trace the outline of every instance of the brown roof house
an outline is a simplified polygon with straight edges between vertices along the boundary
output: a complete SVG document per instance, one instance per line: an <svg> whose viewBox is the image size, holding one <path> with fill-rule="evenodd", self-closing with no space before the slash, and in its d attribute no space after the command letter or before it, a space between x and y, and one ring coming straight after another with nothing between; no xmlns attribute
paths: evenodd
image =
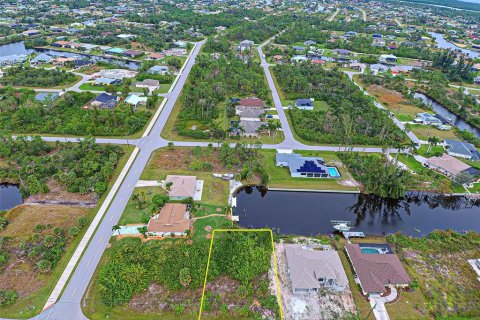
<svg viewBox="0 0 480 320"><path fill-rule="evenodd" d="M156 236L160 236L165 237L174 235L175 236L184 236L186 232L190 227L190 223L189 214L186 204L172 203L167 203L161 208L160 212L151 218L147 226L147 235Z"/></svg>
<svg viewBox="0 0 480 320"><path fill-rule="evenodd" d="M290 278L293 293L298 294L316 293L320 288L327 288L342 292L348 285L348 280L337 251L333 250L325 250L321 251L299 245L285 245L285 250L288 270L288 274Z"/></svg>
<svg viewBox="0 0 480 320"><path fill-rule="evenodd" d="M433 157L426 159L425 166L432 169L437 171L451 178L453 178L459 174L463 172L468 173L474 177L479 175L478 170L450 155L445 154L440 157Z"/></svg>
<svg viewBox="0 0 480 320"><path fill-rule="evenodd" d="M387 245L379 244L370 244L366 245L360 244L347 244L345 247L347 255L351 261L354 271L357 276L364 294L373 295L379 295L385 292L387 286L404 287L409 285L411 281L409 276L398 258ZM387 250L376 247L388 247Z"/></svg>
<svg viewBox="0 0 480 320"><path fill-rule="evenodd" d="M181 200L190 197L194 198L197 180L195 176L168 175L167 176L164 182L164 188L167 189L169 197L173 200Z"/></svg>

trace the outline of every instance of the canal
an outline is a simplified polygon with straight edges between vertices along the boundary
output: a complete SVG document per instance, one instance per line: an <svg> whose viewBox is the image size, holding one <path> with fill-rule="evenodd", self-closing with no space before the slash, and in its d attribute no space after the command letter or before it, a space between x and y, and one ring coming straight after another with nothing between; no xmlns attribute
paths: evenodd
<svg viewBox="0 0 480 320"><path fill-rule="evenodd" d="M14 43L6 44L0 46L0 56L18 55L22 54L43 53L56 57L81 57L85 59L110 63L132 70L137 70L139 67L139 63L137 62L126 60L112 58L108 58L85 54L59 51L48 49L30 49L26 48L24 42L16 42Z"/></svg>
<svg viewBox="0 0 480 320"><path fill-rule="evenodd" d="M19 187L17 185L11 184L1 183L0 186L0 210L7 210L19 205L23 203L23 199L21 195Z"/></svg>
<svg viewBox="0 0 480 320"><path fill-rule="evenodd" d="M448 49L459 50L463 53L467 55L471 58L477 58L480 56L480 52L475 51L467 49L461 48L450 42L445 39L443 34L438 33L434 32L429 32L429 33L435 40L438 48Z"/></svg>
<svg viewBox="0 0 480 320"><path fill-rule="evenodd" d="M415 236L424 236L436 229L452 229L458 231L473 230L480 231L480 203L471 204L463 197L451 197L435 194L428 194L408 193L405 198L397 200L381 198L373 195L338 193L268 191L264 188L248 187L242 189L236 194L237 204L233 213L239 216L239 223L242 227L251 228L259 228L268 227L278 231L283 234L293 234L309 236L334 232L330 220L349 220L356 226L350 231L359 231L373 235L393 233L400 231L405 234Z"/></svg>
<svg viewBox="0 0 480 320"><path fill-rule="evenodd" d="M476 137L480 138L480 129L477 128L467 123L458 116L450 111L441 104L422 93L416 92L413 96L422 100L426 104L430 106L434 112L446 119L451 119L453 125L462 130L466 130L472 132Z"/></svg>

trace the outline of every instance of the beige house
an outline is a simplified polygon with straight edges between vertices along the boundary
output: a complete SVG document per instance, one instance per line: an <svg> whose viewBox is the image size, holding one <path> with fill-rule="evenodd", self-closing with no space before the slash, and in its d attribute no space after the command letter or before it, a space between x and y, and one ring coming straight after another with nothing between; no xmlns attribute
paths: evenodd
<svg viewBox="0 0 480 320"><path fill-rule="evenodd" d="M146 79L144 80L136 83L135 86L138 88L146 88L150 91L148 92L153 92L158 89L159 89L160 85L158 80Z"/></svg>
<svg viewBox="0 0 480 320"><path fill-rule="evenodd" d="M190 197L194 198L197 180L195 176L168 175L165 180L163 186L167 191L170 198L174 200L181 200Z"/></svg>
<svg viewBox="0 0 480 320"><path fill-rule="evenodd" d="M152 218L150 220L147 226L147 234L153 236L182 236L186 234L186 230L190 229L190 224L189 213L187 210L187 204L171 203L166 203L161 209L159 213Z"/></svg>
<svg viewBox="0 0 480 320"><path fill-rule="evenodd" d="M348 285L348 280L337 251L333 250L326 250L320 251L300 245L285 245L285 250L288 270L288 274L290 278L293 293L298 294L316 293L320 288L327 288L342 292Z"/></svg>
<svg viewBox="0 0 480 320"><path fill-rule="evenodd" d="M445 154L439 157L433 157L426 159L425 166L432 169L437 171L451 178L455 177L460 173L471 169L471 166L447 154Z"/></svg>

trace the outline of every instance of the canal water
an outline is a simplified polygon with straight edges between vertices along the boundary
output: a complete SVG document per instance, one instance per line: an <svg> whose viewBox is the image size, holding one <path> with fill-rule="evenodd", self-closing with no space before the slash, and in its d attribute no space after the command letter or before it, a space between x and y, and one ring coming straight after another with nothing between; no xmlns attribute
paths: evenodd
<svg viewBox="0 0 480 320"><path fill-rule="evenodd" d="M23 199L21 195L20 190L18 186L13 184L7 184L4 183L0 184L0 210L7 210L12 208L23 203Z"/></svg>
<svg viewBox="0 0 480 320"><path fill-rule="evenodd" d="M283 234L293 234L309 236L320 234L328 234L334 231L329 220L349 220L356 226L350 231L359 231L369 234L387 234L399 231L405 234L415 236L424 236L436 229L452 229L458 231L473 230L480 231L480 203L471 204L463 197L451 197L435 194L426 194L408 193L405 198L397 200L362 194L306 192L268 191L264 188L254 187L245 187L236 194L237 204L233 212L239 216L239 223L242 227L251 228L259 228L268 227Z"/></svg>
<svg viewBox="0 0 480 320"><path fill-rule="evenodd" d="M450 42L445 39L443 34L438 33L434 32L429 32L430 35L435 38L437 45L438 48L448 49L459 50L463 53L468 55L471 58L476 58L480 57L480 52L467 49L461 48Z"/></svg>
<svg viewBox="0 0 480 320"><path fill-rule="evenodd" d="M0 45L0 57L4 56L24 54L40 53L40 52L56 57L71 57L76 56L95 61L99 61L116 64L121 67L127 68L131 70L137 70L139 67L139 63L137 62L111 58L106 58L78 53L66 52L54 50L46 49L27 49L24 44L24 42L17 42L9 44Z"/></svg>
<svg viewBox="0 0 480 320"><path fill-rule="evenodd" d="M451 112L442 105L437 102L429 97L422 93L416 92L413 96L422 100L426 104L430 106L434 112L446 119L449 118L452 120L453 125L457 127L462 130L466 130L472 132L476 137L480 138L480 129L477 128L467 123L455 114Z"/></svg>

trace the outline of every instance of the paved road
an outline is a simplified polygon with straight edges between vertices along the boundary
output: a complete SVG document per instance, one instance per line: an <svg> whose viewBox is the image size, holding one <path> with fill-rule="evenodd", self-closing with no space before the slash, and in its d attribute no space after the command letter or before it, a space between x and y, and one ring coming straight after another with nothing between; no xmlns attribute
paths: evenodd
<svg viewBox="0 0 480 320"><path fill-rule="evenodd" d="M102 255L108 243L112 233L112 226L117 224L141 174L149 159L152 152L156 149L167 145L167 141L159 138L160 134L177 99L180 94L197 55L204 42L204 40L197 45L192 54L170 95L170 99L165 103L162 111L148 135L135 141L140 150L137 156L98 228L90 243L86 249L61 297L56 304L46 310L33 319L46 320L87 319L82 312L80 303ZM117 139L99 139L100 142L117 142Z"/></svg>

